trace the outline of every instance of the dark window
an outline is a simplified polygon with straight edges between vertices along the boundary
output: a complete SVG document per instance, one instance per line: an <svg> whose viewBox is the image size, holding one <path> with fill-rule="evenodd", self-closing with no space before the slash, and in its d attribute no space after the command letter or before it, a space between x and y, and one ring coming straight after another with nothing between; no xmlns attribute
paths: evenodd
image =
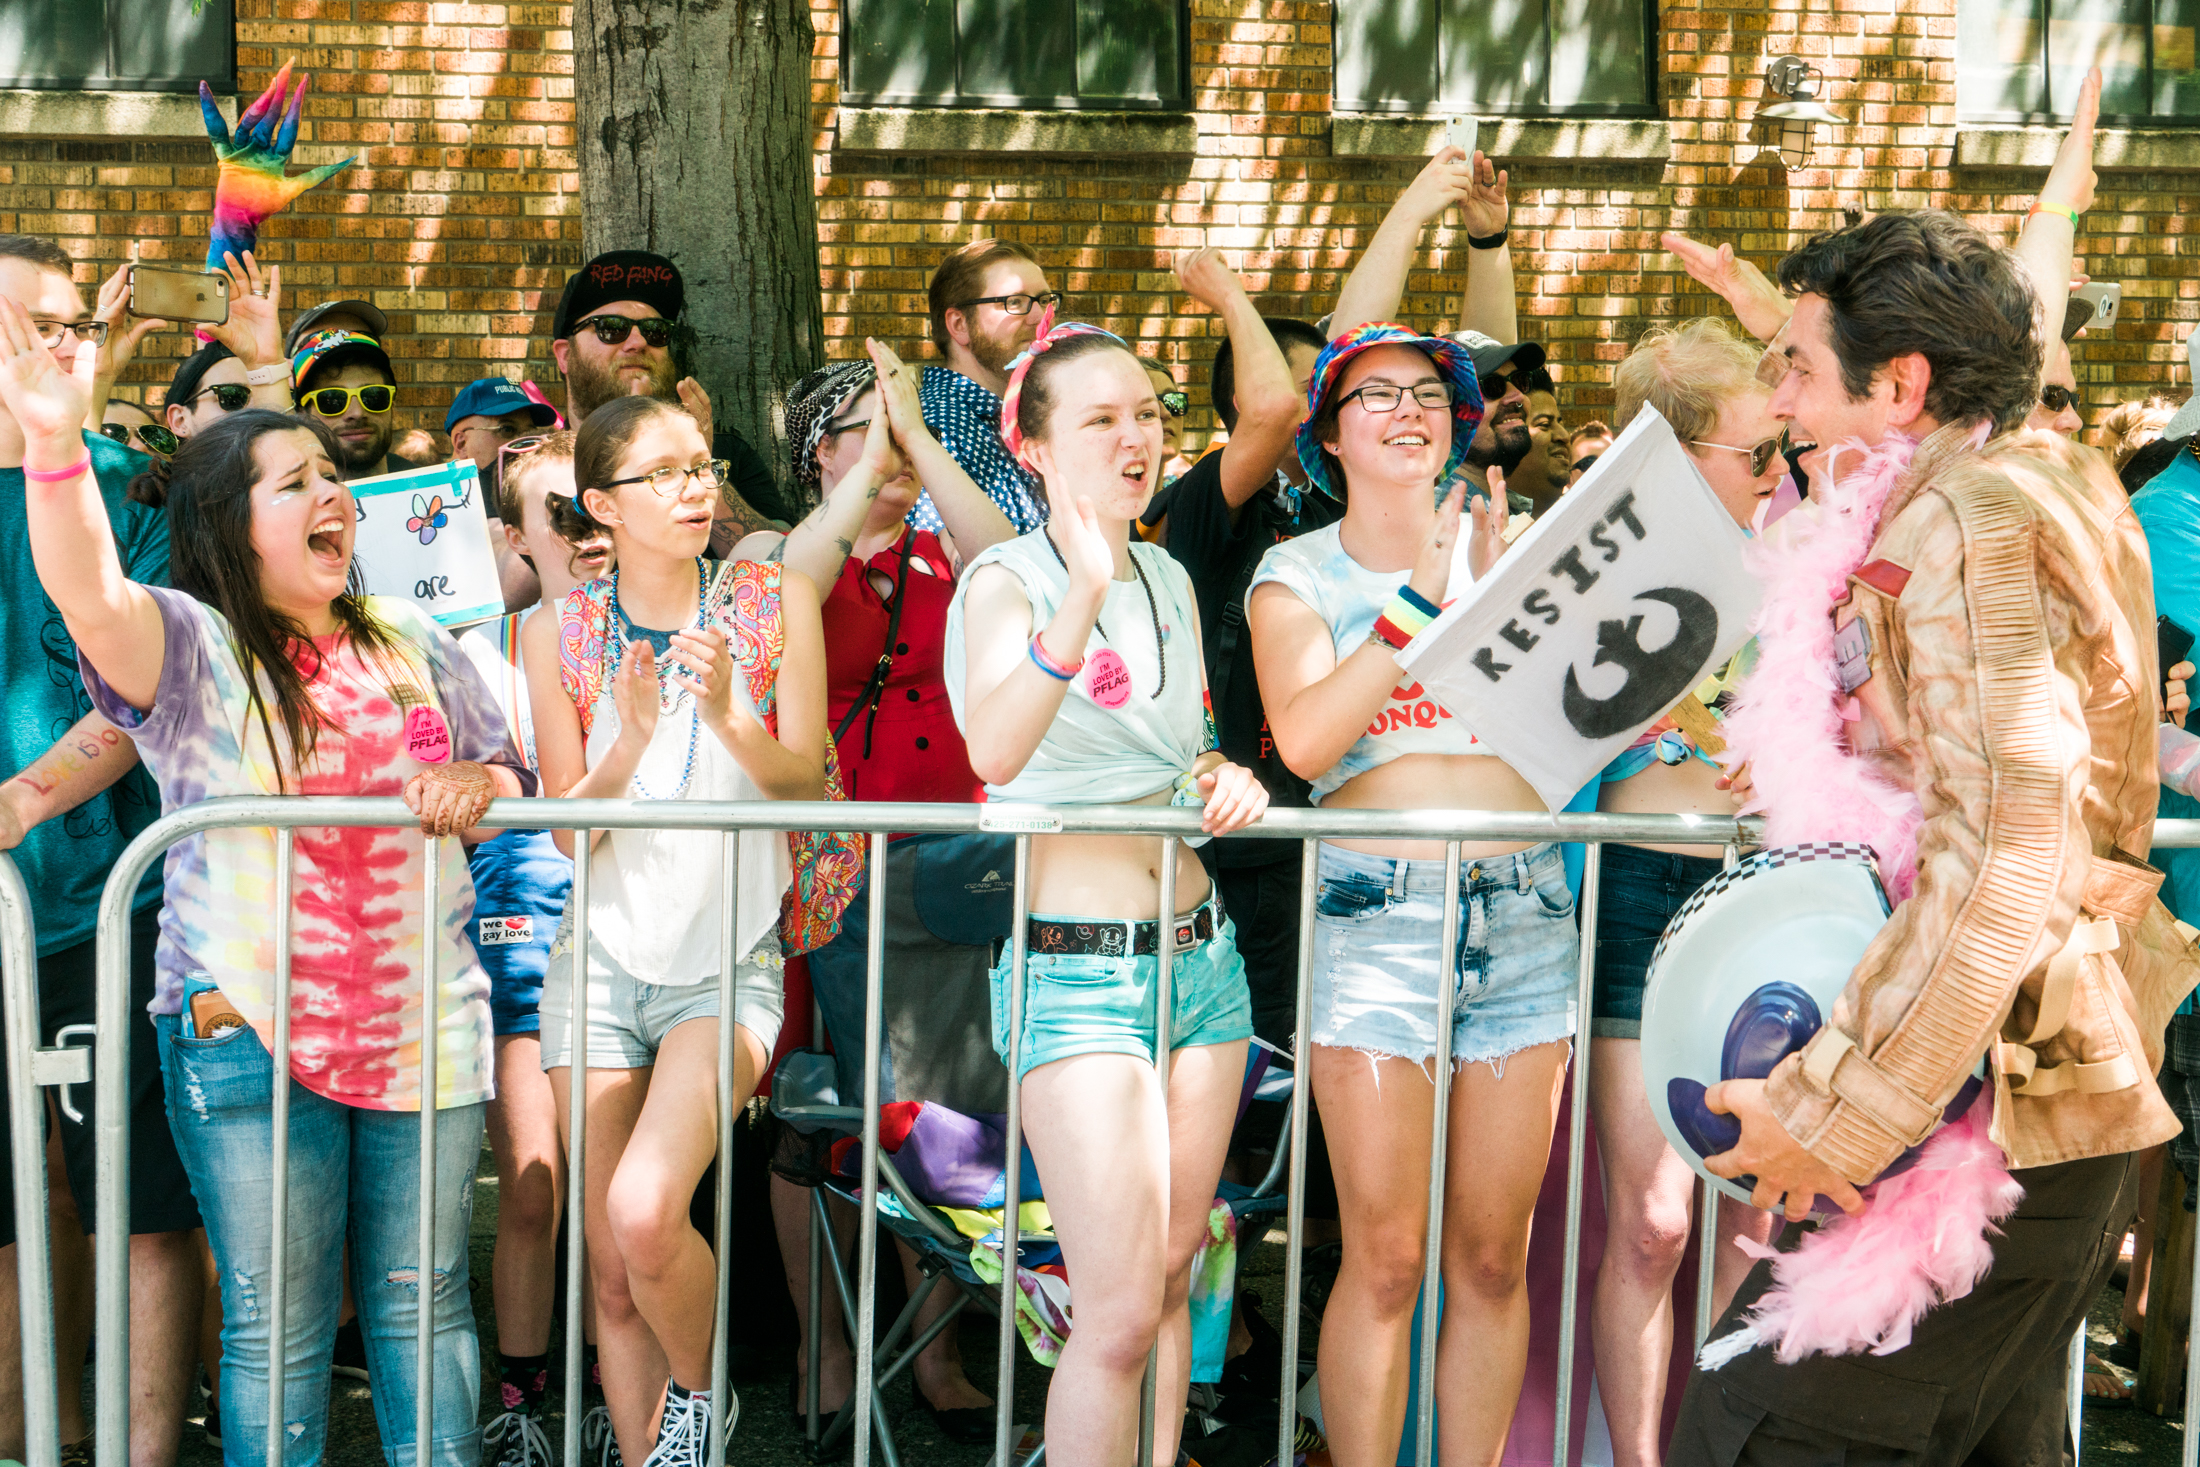
<svg viewBox="0 0 2200 1467"><path fill-rule="evenodd" d="M1338 112L1644 116L1654 115L1654 0L1337 0L1334 7L1335 105Z"/></svg>
<svg viewBox="0 0 2200 1467"><path fill-rule="evenodd" d="M895 105L1105 109L1178 108L1186 105L1188 86L1186 0L843 0L841 98L851 105Z"/></svg>
<svg viewBox="0 0 2200 1467"><path fill-rule="evenodd" d="M1997 122L2067 121L2088 68L2097 64L2103 71L2102 121L2138 125L2200 116L2200 68L2196 68L2195 33L2200 21L2200 0L1959 0L1956 50L1959 115L1963 120Z"/></svg>
<svg viewBox="0 0 2200 1467"><path fill-rule="evenodd" d="M0 73L0 88L195 92L201 79L223 94L235 90L234 8L233 0L0 0Z"/></svg>

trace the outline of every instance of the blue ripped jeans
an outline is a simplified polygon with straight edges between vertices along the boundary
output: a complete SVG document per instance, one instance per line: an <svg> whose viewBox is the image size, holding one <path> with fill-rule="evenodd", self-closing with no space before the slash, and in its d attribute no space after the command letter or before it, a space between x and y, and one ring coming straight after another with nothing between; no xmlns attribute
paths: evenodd
<svg viewBox="0 0 2200 1467"><path fill-rule="evenodd" d="M327 1432L330 1363L342 1296L341 1271L348 1242L354 1296L366 1345L377 1424L390 1467L415 1464L419 1114L356 1108L329 1101L291 1080L284 1409L288 1435L284 1467L311 1467L322 1460ZM209 1039L182 1038L179 1016L156 1016L170 1124L201 1209L219 1276L223 1309L221 1390L225 1462L233 1467L264 1467L269 1402L271 1218L273 1164L272 1059L252 1029L236 1028ZM473 1179L483 1135L483 1104L441 1110L436 1135L434 1439L428 1462L474 1467L479 1461L480 1362L466 1263Z"/></svg>

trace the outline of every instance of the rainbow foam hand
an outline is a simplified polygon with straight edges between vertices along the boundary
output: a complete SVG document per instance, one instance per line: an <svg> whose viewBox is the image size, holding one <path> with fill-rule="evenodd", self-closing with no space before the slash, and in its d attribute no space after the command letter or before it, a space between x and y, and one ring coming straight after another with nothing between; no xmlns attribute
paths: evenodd
<svg viewBox="0 0 2200 1467"><path fill-rule="evenodd" d="M286 176L286 167L295 143L303 100L311 78L302 74L286 105L284 96L291 74L291 63L285 63L267 90L238 116L234 134L222 118L208 86L202 81L199 93L205 125L219 165L206 269L221 270L226 253L241 259L256 247L258 227L304 192L329 179L356 160L356 156L294 176Z"/></svg>

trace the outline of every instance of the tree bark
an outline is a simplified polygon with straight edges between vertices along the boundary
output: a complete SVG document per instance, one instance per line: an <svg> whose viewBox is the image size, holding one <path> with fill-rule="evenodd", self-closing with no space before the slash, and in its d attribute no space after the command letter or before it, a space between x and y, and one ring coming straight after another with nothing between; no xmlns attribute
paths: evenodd
<svg viewBox="0 0 2200 1467"><path fill-rule="evenodd" d="M649 249L672 259L684 276L694 373L711 395L715 424L735 427L770 465L783 488L792 490L783 435L785 389L824 360L822 310L812 169L810 73L814 36L807 0L576 0L573 25L584 249L589 256L620 247Z"/></svg>

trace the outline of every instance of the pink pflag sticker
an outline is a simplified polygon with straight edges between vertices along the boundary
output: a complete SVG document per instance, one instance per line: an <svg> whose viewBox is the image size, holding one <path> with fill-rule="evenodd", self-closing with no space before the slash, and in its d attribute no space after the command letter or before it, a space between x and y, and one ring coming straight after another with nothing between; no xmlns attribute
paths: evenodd
<svg viewBox="0 0 2200 1467"><path fill-rule="evenodd" d="M406 749L409 756L420 763L443 764L451 762L452 750L449 726L441 710L432 706L420 705L408 710L405 726Z"/></svg>
<svg viewBox="0 0 2200 1467"><path fill-rule="evenodd" d="M1129 700L1131 693L1131 675L1123 658L1114 649L1104 648L1089 656L1085 677L1087 695L1100 707L1111 710L1120 708Z"/></svg>

